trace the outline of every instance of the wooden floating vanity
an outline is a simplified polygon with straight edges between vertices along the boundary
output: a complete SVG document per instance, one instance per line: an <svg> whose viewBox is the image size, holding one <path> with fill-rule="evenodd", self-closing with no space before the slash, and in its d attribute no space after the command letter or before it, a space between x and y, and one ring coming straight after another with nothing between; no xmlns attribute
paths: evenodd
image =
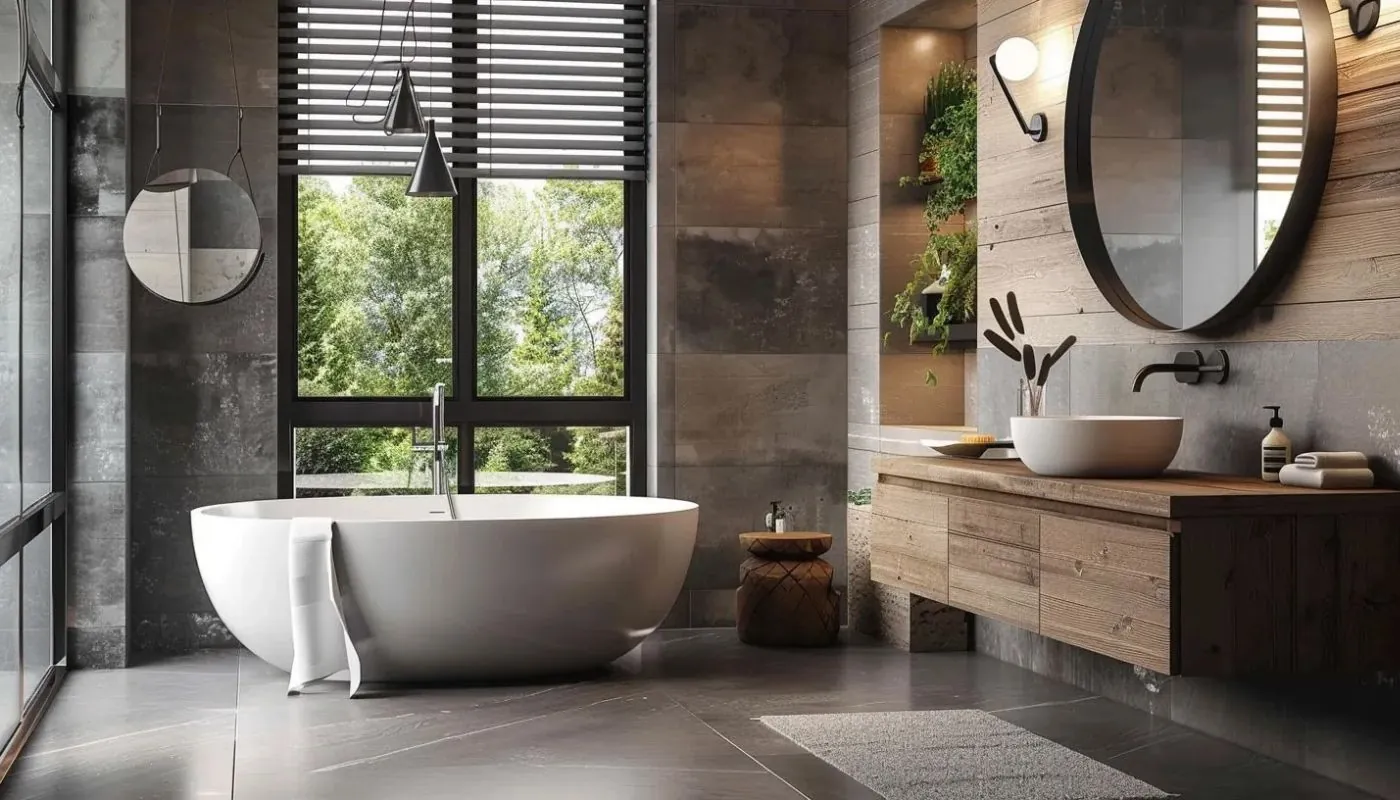
<svg viewBox="0 0 1400 800"><path fill-rule="evenodd" d="M1281 486L1243 477L1180 473L1149 480L1095 480L1037 477L1018 462L988 462L927 458L878 459L871 538L871 579L1161 673L1195 675L1363 673L1400 667L1400 492L1386 490L1320 491Z"/></svg>

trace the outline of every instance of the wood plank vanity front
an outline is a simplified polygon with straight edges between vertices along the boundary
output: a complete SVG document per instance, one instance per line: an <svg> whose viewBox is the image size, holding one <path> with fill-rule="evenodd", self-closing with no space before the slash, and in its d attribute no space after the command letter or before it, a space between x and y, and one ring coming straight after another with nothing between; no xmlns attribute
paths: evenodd
<svg viewBox="0 0 1400 800"><path fill-rule="evenodd" d="M1235 476L1176 473L1152 480L1102 480L1047 478L1031 474L1020 463L889 457L877 460L871 539L871 579L1161 673L1196 675L1363 673L1400 667L1400 492L1385 490L1323 491L1293 488Z"/></svg>

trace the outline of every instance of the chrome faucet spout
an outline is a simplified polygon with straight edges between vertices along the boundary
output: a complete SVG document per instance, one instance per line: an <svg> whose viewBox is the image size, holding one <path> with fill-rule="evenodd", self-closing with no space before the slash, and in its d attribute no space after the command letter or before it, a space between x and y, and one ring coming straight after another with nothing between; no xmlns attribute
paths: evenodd
<svg viewBox="0 0 1400 800"><path fill-rule="evenodd" d="M434 388L432 402L433 430L432 434L434 447L433 456L433 472L434 494L447 495L446 474L444 459L447 446L445 436L445 383L437 383Z"/></svg>
<svg viewBox="0 0 1400 800"><path fill-rule="evenodd" d="M417 452L431 452L431 470L432 492L436 495L449 495L445 458L449 447L446 440L445 409L446 386L441 382L434 386L431 402L431 426L430 441L418 444L416 437L411 449Z"/></svg>

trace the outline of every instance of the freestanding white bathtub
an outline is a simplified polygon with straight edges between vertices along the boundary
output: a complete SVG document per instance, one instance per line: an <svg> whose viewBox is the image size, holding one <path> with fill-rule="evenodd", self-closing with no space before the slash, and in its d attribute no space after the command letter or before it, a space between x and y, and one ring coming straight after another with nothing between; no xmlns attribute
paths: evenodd
<svg viewBox="0 0 1400 800"><path fill-rule="evenodd" d="M292 654L288 545L291 518L306 516L334 518L337 570L342 592L358 609L370 642L361 652L365 681L505 680L575 672L603 666L628 652L660 624L677 598L691 560L699 509L691 502L653 498L531 495L457 495L452 498L458 519L450 519L445 496L353 497L258 501L204 507L191 511L194 543L202 580L221 619L244 646L269 663L290 671Z"/></svg>

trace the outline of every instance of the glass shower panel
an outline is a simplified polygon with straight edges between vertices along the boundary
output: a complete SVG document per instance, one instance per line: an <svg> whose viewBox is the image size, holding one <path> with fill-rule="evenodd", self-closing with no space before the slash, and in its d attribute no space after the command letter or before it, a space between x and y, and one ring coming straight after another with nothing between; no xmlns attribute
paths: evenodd
<svg viewBox="0 0 1400 800"><path fill-rule="evenodd" d="M54 631L53 627L52 546L53 528L49 528L28 543L22 551L22 647L21 669L23 677L23 696L27 699L33 695L53 661Z"/></svg>
<svg viewBox="0 0 1400 800"><path fill-rule="evenodd" d="M21 432L20 465L22 506L27 506L47 496L52 491L52 360L51 271L53 216L52 183L52 113L32 84L26 88L23 140L23 236L20 273L21 303L20 420Z"/></svg>
<svg viewBox="0 0 1400 800"><path fill-rule="evenodd" d="M22 669L20 645L20 573L21 559L17 554L0 566L0 744L6 742L16 729L22 710Z"/></svg>
<svg viewBox="0 0 1400 800"><path fill-rule="evenodd" d="M12 190L0 192L0 523L17 515L22 508L20 391L21 319L21 206L19 193ZM0 110L0 186L13 187L19 185L21 146L20 128L11 103L5 103ZM0 86L14 86L20 74L18 20L14 4L0 4ZM0 687L0 695L5 695L4 687ZM0 706L0 721L4 707Z"/></svg>

